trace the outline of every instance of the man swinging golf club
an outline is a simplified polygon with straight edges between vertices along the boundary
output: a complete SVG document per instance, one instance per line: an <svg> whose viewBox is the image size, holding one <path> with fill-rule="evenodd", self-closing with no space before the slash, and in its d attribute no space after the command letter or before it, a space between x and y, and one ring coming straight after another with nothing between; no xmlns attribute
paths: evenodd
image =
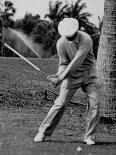
<svg viewBox="0 0 116 155"><path fill-rule="evenodd" d="M96 82L95 60L93 53L93 46L92 41L90 37L87 33L78 30L78 20L77 20L73 18L64 18L63 20L59 22L58 29L59 33L61 36L57 43L57 50L59 58L59 66L58 71L56 75L52 75L47 77L53 84L57 85L61 83L60 93L59 94L58 98L54 101L54 105L51 108L43 122L40 125L38 134L34 137L34 142L43 142L46 137L47 136L51 136L62 116L69 101L72 97L76 90L81 87L84 93L87 95L88 99L87 113L86 122L86 129L84 137L84 142L89 145L95 144L94 139L95 131L98 123L99 117L98 112L99 114L99 106L97 100L97 94L98 86Z"/></svg>

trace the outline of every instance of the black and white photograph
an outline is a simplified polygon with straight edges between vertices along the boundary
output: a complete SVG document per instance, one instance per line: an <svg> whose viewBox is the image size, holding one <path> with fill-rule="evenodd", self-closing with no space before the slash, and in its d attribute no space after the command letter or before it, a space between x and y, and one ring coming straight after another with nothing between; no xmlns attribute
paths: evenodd
<svg viewBox="0 0 116 155"><path fill-rule="evenodd" d="M0 155L116 155L116 0L21 0L0 0Z"/></svg>

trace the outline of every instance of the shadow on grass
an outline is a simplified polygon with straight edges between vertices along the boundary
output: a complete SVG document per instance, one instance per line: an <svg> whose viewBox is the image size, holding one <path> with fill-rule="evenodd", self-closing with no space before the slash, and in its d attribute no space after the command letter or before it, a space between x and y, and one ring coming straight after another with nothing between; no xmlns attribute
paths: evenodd
<svg viewBox="0 0 116 155"><path fill-rule="evenodd" d="M61 144L68 143L72 143L85 144L86 145L83 141L77 140L46 140L45 139L44 144L45 142L50 143L48 142L53 143L63 143ZM97 143L93 146L98 146L96 145L101 146L107 146L111 145L112 146L116 146L116 142L95 142Z"/></svg>
<svg viewBox="0 0 116 155"><path fill-rule="evenodd" d="M107 146L111 145L115 145L116 147L116 142L96 142L95 146L96 145L102 145L100 146L104 145Z"/></svg>
<svg viewBox="0 0 116 155"><path fill-rule="evenodd" d="M80 141L76 140L70 140L72 141L66 140L45 140L44 142L57 143L82 143Z"/></svg>

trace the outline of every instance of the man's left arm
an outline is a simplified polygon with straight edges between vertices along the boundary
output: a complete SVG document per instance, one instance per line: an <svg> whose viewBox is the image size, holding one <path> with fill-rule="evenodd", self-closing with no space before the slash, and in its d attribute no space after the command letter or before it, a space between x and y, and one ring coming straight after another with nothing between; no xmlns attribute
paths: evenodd
<svg viewBox="0 0 116 155"><path fill-rule="evenodd" d="M81 42L83 43L81 43L79 48L75 56L72 61L71 61L67 67L64 71L64 72L61 73L59 77L61 80L62 81L67 75L71 75L70 74L75 72L83 63L88 54L89 51L92 46L92 40L90 39L86 39Z"/></svg>

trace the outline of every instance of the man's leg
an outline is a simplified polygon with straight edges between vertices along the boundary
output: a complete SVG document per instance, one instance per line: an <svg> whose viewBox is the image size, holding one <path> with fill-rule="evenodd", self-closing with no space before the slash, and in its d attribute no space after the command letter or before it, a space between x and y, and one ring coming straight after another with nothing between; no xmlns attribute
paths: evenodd
<svg viewBox="0 0 116 155"><path fill-rule="evenodd" d="M39 133L43 134L45 138L46 135L47 136L51 136L55 128L59 122L65 110L65 108L67 104L73 95L75 91L75 89L70 89L69 84L70 84L70 80L68 79L69 78L65 79L62 83L60 90L60 93L58 98L54 101L54 105L51 108L43 122L41 124L39 128ZM38 141L36 140L35 140L36 142Z"/></svg>
<svg viewBox="0 0 116 155"><path fill-rule="evenodd" d="M86 122L87 126L86 124L86 129L85 133L84 140L85 141L89 139L94 139L94 137L96 130L99 120L99 105L97 99L97 90L93 92L92 93L87 95L88 97L88 102L87 113Z"/></svg>
<svg viewBox="0 0 116 155"><path fill-rule="evenodd" d="M84 137L84 141L88 141L88 143L90 142L91 144L95 142L90 140L94 139L95 132L99 121L99 105L97 96L99 88L98 84L96 83L97 77L96 79L96 75L93 71L92 74L90 71L86 71L84 77L84 84L82 86L82 90L84 91L88 98L87 116L86 119L86 129Z"/></svg>

